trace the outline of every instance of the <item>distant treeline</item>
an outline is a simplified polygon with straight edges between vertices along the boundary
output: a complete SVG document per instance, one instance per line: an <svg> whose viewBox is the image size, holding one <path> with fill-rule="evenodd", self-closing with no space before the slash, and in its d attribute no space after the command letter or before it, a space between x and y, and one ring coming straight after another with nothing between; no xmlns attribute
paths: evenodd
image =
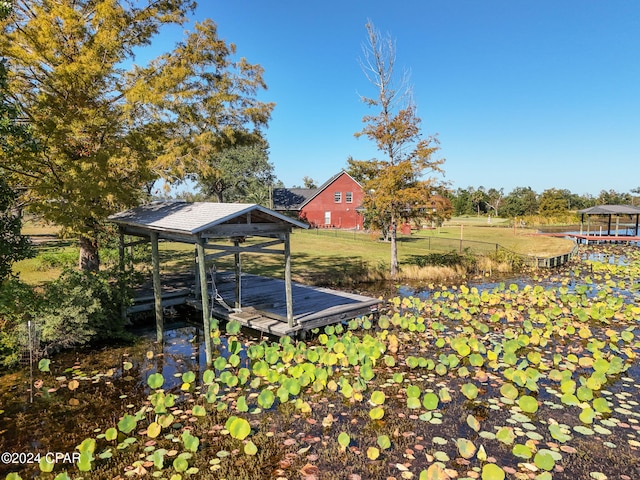
<svg viewBox="0 0 640 480"><path fill-rule="evenodd" d="M627 205L640 205L640 188L631 189L631 193L624 193L613 190L602 190L597 197L589 194L579 195L565 189L548 189L539 194L529 187L517 187L506 195L503 189L481 187L468 187L449 191L448 196L453 206L454 216L475 215L493 215L508 218L538 215L545 216L556 216L598 205L612 204Z"/></svg>

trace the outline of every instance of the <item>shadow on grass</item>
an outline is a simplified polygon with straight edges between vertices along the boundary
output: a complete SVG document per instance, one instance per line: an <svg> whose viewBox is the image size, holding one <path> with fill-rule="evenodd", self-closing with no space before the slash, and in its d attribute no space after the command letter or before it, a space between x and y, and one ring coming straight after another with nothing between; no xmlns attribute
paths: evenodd
<svg viewBox="0 0 640 480"><path fill-rule="evenodd" d="M337 256L318 256L302 253L294 253L291 260L293 280L302 283L321 286L336 286L349 285L369 281L377 281L385 279L388 266L384 264L372 264L358 257L348 258ZM284 278L285 267L283 255L245 254L241 256L242 272L267 277ZM184 249L176 248L167 248L162 250L161 257L161 270L164 275L189 274L195 273L196 266L193 253ZM233 255L216 259L215 266L216 271L234 271L234 259ZM215 263L207 262L207 271Z"/></svg>

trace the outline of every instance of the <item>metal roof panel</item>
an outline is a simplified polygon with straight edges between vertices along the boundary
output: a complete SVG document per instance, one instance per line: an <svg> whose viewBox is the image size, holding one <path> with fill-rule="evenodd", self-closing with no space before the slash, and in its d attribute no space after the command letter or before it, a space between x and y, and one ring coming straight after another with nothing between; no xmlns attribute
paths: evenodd
<svg viewBox="0 0 640 480"><path fill-rule="evenodd" d="M296 227L307 228L306 225L276 212L256 204L199 202L192 203L182 202L155 202L111 215L108 220L118 224L158 231L165 231L176 232L193 235L229 221L252 211L259 211L273 217L275 222L284 222Z"/></svg>

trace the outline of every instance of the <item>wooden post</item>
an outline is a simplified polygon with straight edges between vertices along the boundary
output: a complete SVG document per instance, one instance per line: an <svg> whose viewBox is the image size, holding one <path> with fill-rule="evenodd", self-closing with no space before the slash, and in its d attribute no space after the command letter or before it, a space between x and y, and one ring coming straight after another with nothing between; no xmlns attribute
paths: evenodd
<svg viewBox="0 0 640 480"><path fill-rule="evenodd" d="M290 237L290 232L285 233L284 242L285 270L285 294L286 300L287 320L289 328L293 328L294 324L293 311L292 288L291 275L291 260Z"/></svg>
<svg viewBox="0 0 640 480"><path fill-rule="evenodd" d="M123 295L125 287L124 283L125 267L125 238L124 233L122 227L119 227L119 246L118 250L119 256L119 274L118 283L121 296L122 294L120 308L121 314L121 318L126 324L127 314L127 308L124 301L125 296Z"/></svg>
<svg viewBox="0 0 640 480"><path fill-rule="evenodd" d="M198 255L197 246L196 248L194 258L194 262L196 265L195 272L195 276L194 291L196 300L200 299L201 297L200 278L200 273Z"/></svg>
<svg viewBox="0 0 640 480"><path fill-rule="evenodd" d="M240 252L236 251L234 254L235 280L235 308L240 310L242 308L241 291L241 259ZM239 248L240 243L238 240L234 240L234 247Z"/></svg>
<svg viewBox="0 0 640 480"><path fill-rule="evenodd" d="M119 270L120 274L124 274L125 268L125 238L124 233L121 226L119 229L119 246L118 250L119 256Z"/></svg>
<svg viewBox="0 0 640 480"><path fill-rule="evenodd" d="M615 236L618 237L619 235L619 216L616 216L616 223Z"/></svg>
<svg viewBox="0 0 640 480"><path fill-rule="evenodd" d="M151 232L150 236L152 251L152 271L155 307L156 325L156 336L158 342L163 342L163 318L162 297L161 288L160 269L159 250L158 245L159 241L157 232Z"/></svg>
<svg viewBox="0 0 640 480"><path fill-rule="evenodd" d="M196 245L198 258L199 284L202 303L203 319L203 324L205 347L206 361L208 367L212 364L212 343L210 322L209 301L206 272L204 242L202 238L199 238Z"/></svg>

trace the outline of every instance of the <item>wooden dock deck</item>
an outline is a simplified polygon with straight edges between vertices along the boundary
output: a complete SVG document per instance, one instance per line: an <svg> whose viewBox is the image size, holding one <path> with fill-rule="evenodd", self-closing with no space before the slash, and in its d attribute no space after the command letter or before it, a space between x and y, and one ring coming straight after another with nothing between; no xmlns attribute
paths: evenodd
<svg viewBox="0 0 640 480"><path fill-rule="evenodd" d="M215 288L209 283L209 296L217 294L224 300L224 304L218 301L213 302L212 317L227 321L235 320L247 328L278 336L291 336L304 333L315 328L338 323L376 312L383 301L379 299L332 289L305 285L293 282L292 288L294 323L293 327L289 327L286 317L285 284L284 280L243 273L241 279L241 311L236 311L235 306L235 274L230 272L218 272L215 276ZM202 301L194 295L193 290L185 287L186 283L193 276L182 279L176 276L173 281L163 280L163 306L186 304L202 311ZM153 296L141 289L129 311L133 312L153 309Z"/></svg>
<svg viewBox="0 0 640 480"><path fill-rule="evenodd" d="M640 236L618 235L581 234L579 233L538 233L537 235L553 237L567 237L572 239L579 243L583 243L587 244L592 243L640 243Z"/></svg>
<svg viewBox="0 0 640 480"><path fill-rule="evenodd" d="M579 243L583 243L587 244L592 243L636 243L640 242L640 237L636 236L616 235L574 234L570 236L575 239Z"/></svg>

